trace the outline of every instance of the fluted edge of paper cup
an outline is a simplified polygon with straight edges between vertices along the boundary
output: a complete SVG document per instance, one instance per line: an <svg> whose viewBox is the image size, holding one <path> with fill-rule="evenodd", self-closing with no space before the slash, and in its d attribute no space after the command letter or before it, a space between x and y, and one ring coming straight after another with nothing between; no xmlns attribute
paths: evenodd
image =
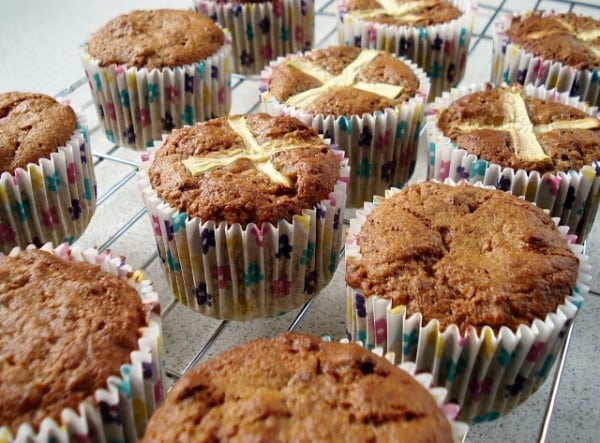
<svg viewBox="0 0 600 443"><path fill-rule="evenodd" d="M530 396L545 380L564 342L569 328L584 300L584 296L588 293L591 267L581 245L574 244L566 226L558 226L558 220L553 218L558 231L562 234L579 261L577 282L570 294L566 294L564 302L543 318L536 319L529 325L520 325L515 332L504 326L496 333L486 325L479 334L474 328L461 335L458 326L453 324L441 332L439 321L434 319L424 325L420 312L407 317L405 306L392 307L390 300L377 296L365 297L361 290L346 286L346 311L348 336L353 341L362 341L369 347L380 347L395 356L397 362L413 362L419 371L432 372L432 385L447 388L447 399L460 405L460 419L470 423L479 423L493 420L508 413ZM400 189L391 189L386 194L365 205L351 221L345 249L347 257L361 254L356 242L356 236L369 215L381 200L398 193ZM459 185L448 178L446 184ZM473 186L485 187L481 182Z"/></svg>
<svg viewBox="0 0 600 443"><path fill-rule="evenodd" d="M147 326L142 328L137 350L131 352L131 361L121 366L120 373L108 378L105 388L99 389L88 399L80 403L77 411L70 408L64 408L58 421L48 417L42 421L37 431L29 424L23 424L18 428L17 435L13 436L8 427L0 427L0 442L24 442L46 443L52 441L63 443L74 443L84 441L112 442L119 441L135 441L142 436L148 419L164 398L162 335L159 298L150 281L144 278L143 271L132 269L122 257L113 257L109 251L101 253L93 248L84 250L76 246L70 247L66 242L55 247L50 242L39 248L66 261L86 262L93 265L99 265L102 271L116 275L137 291L143 303L147 316ZM9 254L15 254L22 250L16 246ZM35 248L32 244L26 249Z"/></svg>

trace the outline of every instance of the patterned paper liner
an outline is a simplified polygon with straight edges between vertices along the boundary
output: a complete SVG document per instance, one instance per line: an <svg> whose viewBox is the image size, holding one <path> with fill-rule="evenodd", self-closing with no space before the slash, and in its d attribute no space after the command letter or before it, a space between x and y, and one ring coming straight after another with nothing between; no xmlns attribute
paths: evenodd
<svg viewBox="0 0 600 443"><path fill-rule="evenodd" d="M133 271L130 265L125 264L124 258L112 257L110 251L102 253L92 248L85 250L75 247L71 248L65 243L53 248L52 244L47 243L41 249L67 261L85 262L100 266L101 270L118 276L136 289L142 300L148 316L148 325L141 330L141 336L138 340L139 349L131 352L131 363L121 365L121 374L109 377L105 388L96 390L93 396L79 405L78 412L67 407L61 412L60 423L49 417L43 419L37 434L29 424L21 424L15 438L8 427L0 427L0 443L19 442L45 443L49 442L72 443L89 441L100 442L134 442L143 435L148 419L164 398L162 338L159 301L150 281L144 279L143 270ZM14 248L10 254L16 254L20 248Z"/></svg>
<svg viewBox="0 0 600 443"><path fill-rule="evenodd" d="M197 217L189 218L187 213L181 212L163 201L151 187L148 170L152 162L153 151L143 159L139 175L140 188L150 217L163 269L176 299L181 303L205 315L220 319L245 320L280 315L302 305L316 295L331 279L338 263L338 256L343 245L343 219L349 170L343 151L334 151L340 162L340 177L329 197L310 209L305 209L301 215L294 215L292 223L282 219L275 225L266 222L261 227L251 223L244 228L238 223L229 225L225 222L203 221Z"/></svg>
<svg viewBox="0 0 600 443"><path fill-rule="evenodd" d="M15 246L26 247L29 243L40 246L46 242L60 243L65 242L72 243L83 233L95 211L96 203L96 182L87 126L83 115L77 115L77 128L68 142L49 157L40 159L37 163L29 163L26 169L18 168L12 173L5 171L0 176L0 252L7 253Z"/></svg>
<svg viewBox="0 0 600 443"><path fill-rule="evenodd" d="M228 114L231 103L231 70L232 66L231 37L227 30L223 30L225 37L224 45L214 54L201 61L172 68L152 69L129 67L121 65L100 66L100 61L91 57L87 51L87 43L82 46L81 58L103 130L110 141L120 145L138 149L143 149L152 146L154 140L161 140L162 133L167 133L176 128Z"/></svg>
<svg viewBox="0 0 600 443"><path fill-rule="evenodd" d="M512 44L507 36L507 32L511 25L514 18L527 16L530 12L519 14L503 14L494 23L493 52L491 79L494 83L499 84L503 82L510 84L517 83L524 85L529 84L536 86L543 86L550 90L555 88L560 92L565 92L574 97L580 97L591 105L600 106L600 69L578 69L561 63L557 61L547 60L526 51L516 44ZM555 11L545 11L542 16L556 15Z"/></svg>
<svg viewBox="0 0 600 443"><path fill-rule="evenodd" d="M475 20L477 7L475 2L470 0L450 0L452 4L463 12L463 15L447 23L420 27L397 26L372 22L356 18L349 14L347 8L347 0L337 0L337 13L338 17L337 28L339 44L350 45L359 47L384 50L408 58L414 62L426 72L431 81L431 87L430 100L459 83L464 75L471 34Z"/></svg>
<svg viewBox="0 0 600 443"><path fill-rule="evenodd" d="M224 27L230 30L233 36L234 72L247 75L258 74L268 62L276 57L309 49L313 47L314 39L314 0L277 0L254 3L245 3L222 1L194 0L196 11L210 18Z"/></svg>
<svg viewBox="0 0 600 443"><path fill-rule="evenodd" d="M569 226L569 233L578 235L578 242L582 243L590 232L600 200L600 159L578 171L559 172L559 174L530 172L521 169L503 168L497 164L481 159L463 149L458 147L442 134L437 125L437 116L454 101L468 94L484 89L486 84L467 88L460 88L444 94L428 107L426 121L429 152L428 177L442 181L448 177L455 181L465 179L472 183L481 181L485 184L505 191L509 190L517 196L524 196L529 201L535 202L537 206L549 210L551 216L560 218L561 225ZM542 86L527 85L524 89L525 95L561 103L578 108L594 117L599 117L598 108L589 106L578 99L571 97L566 93L558 93L554 90L548 90Z"/></svg>
<svg viewBox="0 0 600 443"><path fill-rule="evenodd" d="M393 352L398 360L415 362L418 371L430 371L433 377L433 385L444 387L448 390L447 399L460 405L460 420L476 423L490 421L508 413L522 402L542 384L563 344L568 327L573 320L589 289L588 285L591 278L587 256L583 255L583 247L572 243L567 228L558 226L558 220L554 219L558 231L565 237L580 263L577 283L571 294L566 296L563 304L543 319L535 319L530 326L522 325L515 332L503 326L497 334L487 325L479 334L473 328L462 337L456 324L451 325L441 332L438 320L432 320L424 326L420 312L408 317L405 306L392 307L390 300L376 296L365 298L361 290L347 286L346 294L348 335L352 340L365 342L368 347L380 346L387 352ZM380 200L376 198L373 203L367 203L362 210L357 211L356 218L351 220L346 246L347 257L360 254L356 241L356 237L367 217L378 204ZM394 189L387 191L385 198L389 198L400 190ZM447 184L457 185L450 180L445 180Z"/></svg>
<svg viewBox="0 0 600 443"><path fill-rule="evenodd" d="M415 95L397 108L390 108L370 114L337 117L333 115L313 114L280 102L268 91L269 79L275 67L293 56L289 55L272 62L262 71L259 85L262 109L273 116L289 115L297 118L345 150L350 163L351 172L347 204L351 207L360 207L364 202L372 199L373 195L383 192L391 186L401 186L408 181L415 168L418 148L418 139L423 118L424 109L430 87L430 83L424 72L409 60L402 59L413 71L419 80L419 89Z"/></svg>

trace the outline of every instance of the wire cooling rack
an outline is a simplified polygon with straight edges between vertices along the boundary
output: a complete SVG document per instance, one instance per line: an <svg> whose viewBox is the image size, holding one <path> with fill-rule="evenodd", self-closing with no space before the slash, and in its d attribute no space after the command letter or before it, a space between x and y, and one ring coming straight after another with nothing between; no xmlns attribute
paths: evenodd
<svg viewBox="0 0 600 443"><path fill-rule="evenodd" d="M110 249L116 253L126 253L128 262L135 268L144 269L161 297L167 375L172 382L200 361L252 338L273 336L288 329L319 335L330 335L338 340L345 334L345 305L343 275L343 265L339 268L332 281L320 295L299 309L280 317L241 323L215 320L202 316L179 304L174 300L162 272L151 229L139 191L136 178L140 153L111 143L104 136L98 125L98 121L85 76L57 94L57 98L70 101L87 119L94 153L99 196L97 210L87 230L77 242L82 247L95 246L102 250ZM472 39L464 84L478 83L488 80L491 67L492 25L499 13L530 9L547 9L566 10L598 17L600 6L599 1L563 1L507 0L499 2L486 0L480 1L474 33ZM549 428L572 334L571 326L565 345L554 370L554 378L546 383L538 412L533 415L529 406L522 406L510 415L513 419L502 418L489 425L475 425L469 433L468 441L549 441ZM232 113L252 113L259 111L258 90L258 78L234 75L232 79ZM316 0L315 23L315 42L318 47L337 44L335 0ZM421 181L425 176L425 163L421 160L411 181ZM528 429L510 429L521 426Z"/></svg>

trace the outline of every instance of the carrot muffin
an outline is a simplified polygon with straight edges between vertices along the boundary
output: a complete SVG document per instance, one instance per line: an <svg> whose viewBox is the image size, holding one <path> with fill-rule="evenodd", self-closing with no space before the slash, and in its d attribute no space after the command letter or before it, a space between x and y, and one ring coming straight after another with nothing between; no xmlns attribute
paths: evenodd
<svg viewBox="0 0 600 443"><path fill-rule="evenodd" d="M309 441L318 442L351 441L406 442L454 442L451 425L429 393L409 375L386 360L357 345L328 342L307 335L288 333L271 339L260 339L241 345L195 367L175 384L165 403L152 418L142 442L259 440L277 442Z"/></svg>
<svg viewBox="0 0 600 443"><path fill-rule="evenodd" d="M407 181L414 169L418 144L417 140L422 117L423 105L429 92L429 82L423 72L414 65L384 51L362 49L350 46L334 46L282 58L263 71L261 86L263 107L272 115L293 115L316 129L344 149L349 157L352 171L349 204L356 207L393 185L400 186Z"/></svg>
<svg viewBox="0 0 600 443"><path fill-rule="evenodd" d="M142 167L141 180L143 192L155 229L156 238L165 263L164 267L176 297L186 304L204 313L222 318L244 319L270 315L288 310L307 300L329 281L336 266L340 249L347 176L349 172L342 152L334 152L313 130L292 117L270 117L265 113L216 119L172 132Z"/></svg>
<svg viewBox="0 0 600 443"><path fill-rule="evenodd" d="M0 434L24 440L51 432L56 436L66 435L69 441L84 438L80 431L85 428L90 435L103 435L121 419L120 433L131 436L143 430L143 424L162 395L161 372L157 350L159 326L149 309L157 303L157 295L146 291L152 287L133 276L126 277L127 269L121 261L119 266L109 265L110 256L97 255L97 251L77 252L63 245L57 248L16 250L0 258L0 394L4 405L0 412ZM138 390L143 385L148 385L153 396L146 399ZM133 384L137 388L129 398L119 397L119 391L131 390ZM106 415L109 410L116 410L116 416ZM97 265L106 260L103 270ZM135 401L141 404L132 411ZM65 414L65 408L76 412ZM98 390L105 390L106 394L99 395ZM117 385L108 379L118 380ZM112 272L105 265L114 267ZM133 356L137 351L136 364Z"/></svg>
<svg viewBox="0 0 600 443"><path fill-rule="evenodd" d="M531 203L501 191L466 185L452 186L431 181L409 186L378 201L371 210L366 208L352 223L346 247L346 280L348 288L348 326L353 339L381 346L396 353L403 361L415 361L419 370L434 371L434 383L449 388L449 398L457 400L463 409L462 417L467 420L481 421L508 412L543 381L563 337L559 333L573 318L581 301L578 284L579 258L547 214ZM489 381L497 391L490 388L485 397L476 392L475 384L486 378L493 377ZM515 357L499 361L505 352L527 355L527 364ZM498 385L505 371L512 375ZM513 383L522 383L513 392L509 392ZM477 367L489 369L479 374Z"/></svg>
<svg viewBox="0 0 600 443"><path fill-rule="evenodd" d="M7 253L15 246L25 246L31 243L40 245L46 242L72 242L81 235L95 210L95 179L86 125L84 119L77 116L71 107L59 103L51 97L38 93L9 92L0 94L0 192L3 197L0 201L0 251Z"/></svg>
<svg viewBox="0 0 600 443"><path fill-rule="evenodd" d="M227 114L230 106L231 40L228 32L224 31L207 18L188 10L163 10L134 11L114 18L92 34L82 50L83 65L98 109L99 118L109 139L121 145L144 149L173 129Z"/></svg>

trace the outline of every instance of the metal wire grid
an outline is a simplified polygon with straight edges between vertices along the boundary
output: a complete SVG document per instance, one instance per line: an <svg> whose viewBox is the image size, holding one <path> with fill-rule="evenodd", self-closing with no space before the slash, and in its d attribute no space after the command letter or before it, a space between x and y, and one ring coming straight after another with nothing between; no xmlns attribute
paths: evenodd
<svg viewBox="0 0 600 443"><path fill-rule="evenodd" d="M144 269L153 280L161 301L167 363L166 374L174 381L202 360L250 338L274 335L285 330L301 330L315 334L329 333L338 339L343 333L343 321L332 324L324 318L324 331L314 327L314 323L321 324L318 317L321 307L313 307L323 295L306 303L302 308L280 318L255 321L242 324L205 318L180 305L172 297L161 270L158 255L154 248L154 242L137 186L136 178L140 153L108 142L100 130L98 120L87 84L87 78L83 77L55 95L60 99L67 100L87 118L92 144L98 183L97 211L87 231L78 242L82 247L95 245L101 250L112 248L116 251L127 251L129 262L136 268ZM478 52L491 51L492 23L500 13L519 10L524 6L517 1L505 0L498 2L482 0L479 5L478 19L471 42L470 57L476 56ZM232 79L232 113L250 113L258 111L258 78L234 75ZM335 0L317 0L315 13L316 31L316 46L321 47L337 43L336 30ZM547 441L549 426L572 334L571 326L557 365L539 435L539 442ZM537 0L531 9L556 9L583 12L599 10L600 4L591 1L550 1ZM480 68L487 75L473 74L476 81L488 80L489 65ZM309 326L300 325L310 312L318 318ZM169 340L180 345L177 355L169 352ZM136 240L144 237L149 240L141 244Z"/></svg>

